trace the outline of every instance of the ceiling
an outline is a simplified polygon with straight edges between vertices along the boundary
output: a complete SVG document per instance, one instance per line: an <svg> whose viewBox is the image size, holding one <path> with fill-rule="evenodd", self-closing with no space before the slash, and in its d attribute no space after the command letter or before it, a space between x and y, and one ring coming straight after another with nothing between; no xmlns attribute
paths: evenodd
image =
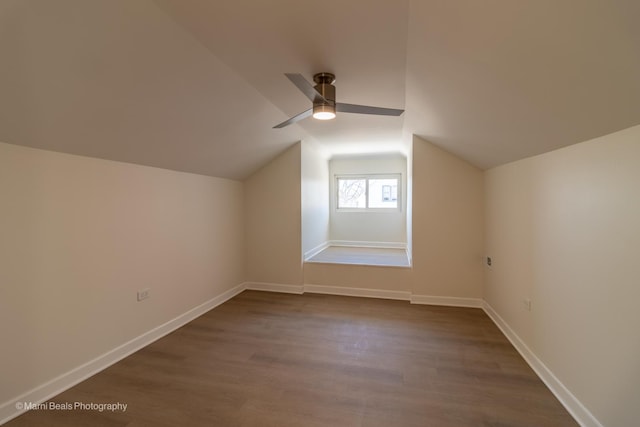
<svg viewBox="0 0 640 427"><path fill-rule="evenodd" d="M640 124L640 3L636 0L486 0L326 0L319 2L300 0L245 0L223 1L191 0L56 0L2 0L0 8L0 142L242 180L298 140L315 140L328 155L403 150L403 135L416 134L482 168L488 168ZM280 130L271 127L310 107L309 102L284 76L285 72L302 73L309 80L319 71L335 73L338 102L407 109L401 118L341 114L333 121L321 122L309 119Z"/></svg>

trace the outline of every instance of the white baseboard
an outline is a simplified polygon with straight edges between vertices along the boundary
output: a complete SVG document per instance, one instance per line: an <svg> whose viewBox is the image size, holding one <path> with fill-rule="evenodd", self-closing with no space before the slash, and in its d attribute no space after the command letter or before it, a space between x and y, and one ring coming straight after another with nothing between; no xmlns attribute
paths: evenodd
<svg viewBox="0 0 640 427"><path fill-rule="evenodd" d="M363 241L332 240L328 241L328 246L345 247L361 247L372 248L395 249L406 249L408 244L401 242L385 242Z"/></svg>
<svg viewBox="0 0 640 427"><path fill-rule="evenodd" d="M249 290L276 292L285 293L300 294L304 294L304 289L303 285L279 284L275 283L253 282L245 282L244 285L244 289Z"/></svg>
<svg viewBox="0 0 640 427"><path fill-rule="evenodd" d="M330 243L331 242L327 241L305 252L303 258L306 261L319 253L330 246Z"/></svg>
<svg viewBox="0 0 640 427"><path fill-rule="evenodd" d="M155 328L123 344L108 352L37 387L0 405L0 425L5 423L26 411L16 409L16 404L26 402L41 403L57 395L112 365L144 347L161 338L237 295L245 289L244 284L241 284Z"/></svg>
<svg viewBox="0 0 640 427"><path fill-rule="evenodd" d="M299 285L268 283L258 282L247 282L244 289L251 290L299 294L310 293L359 297L375 298L408 301L414 304L421 304L460 307L482 308L483 300L474 298L466 298L434 296L414 295L409 291L398 291L378 289L360 288L311 284Z"/></svg>
<svg viewBox="0 0 640 427"><path fill-rule="evenodd" d="M333 295L377 298L409 301L411 293L407 291L396 291L372 289L345 287L305 284L304 287L304 292L307 293L328 294Z"/></svg>
<svg viewBox="0 0 640 427"><path fill-rule="evenodd" d="M435 305L442 306L462 307L473 308L482 308L483 304L483 300L478 298L445 297L441 296L416 295L412 293L410 301L413 304Z"/></svg>
<svg viewBox="0 0 640 427"><path fill-rule="evenodd" d="M484 300L482 307L486 313L498 327L525 360L538 376L546 385L577 422L583 427L604 427L590 412L564 385L553 373L533 352L492 307Z"/></svg>

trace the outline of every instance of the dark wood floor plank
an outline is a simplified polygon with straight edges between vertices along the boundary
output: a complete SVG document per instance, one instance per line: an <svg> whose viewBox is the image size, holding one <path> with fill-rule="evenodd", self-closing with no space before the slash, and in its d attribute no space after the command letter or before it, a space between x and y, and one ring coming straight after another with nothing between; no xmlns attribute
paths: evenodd
<svg viewBox="0 0 640 427"><path fill-rule="evenodd" d="M31 411L9 422L7 426L173 426L177 425L346 427L405 426L435 427L578 426L482 310L474 309L411 305L406 302L312 294L296 295L247 291L51 400L57 402L122 402L128 405L126 412L68 411Z"/></svg>

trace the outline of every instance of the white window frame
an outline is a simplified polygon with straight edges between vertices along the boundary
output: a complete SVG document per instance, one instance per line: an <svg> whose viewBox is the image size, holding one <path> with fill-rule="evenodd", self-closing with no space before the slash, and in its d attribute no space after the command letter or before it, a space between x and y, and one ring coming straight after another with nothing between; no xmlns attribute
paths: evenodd
<svg viewBox="0 0 640 427"><path fill-rule="evenodd" d="M334 211L339 212L352 212L366 213L370 212L393 213L397 213L402 211L402 173L387 173L385 174L334 174L333 198L335 205ZM396 179L398 184L397 191L397 206L394 208L372 208L368 207L369 201L369 179ZM362 208L355 208L351 207L343 208L339 207L339 185L338 183L340 179L365 179L365 201L366 207Z"/></svg>

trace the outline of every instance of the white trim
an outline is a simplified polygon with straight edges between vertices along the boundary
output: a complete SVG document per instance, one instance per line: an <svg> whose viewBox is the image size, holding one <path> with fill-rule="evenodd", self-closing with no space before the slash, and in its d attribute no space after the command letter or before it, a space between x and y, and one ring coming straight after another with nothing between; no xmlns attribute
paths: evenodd
<svg viewBox="0 0 640 427"><path fill-rule="evenodd" d="M328 246L344 247L356 247L371 248L394 249L406 249L408 244L401 242L385 242L363 241L334 240L330 240L328 243Z"/></svg>
<svg viewBox="0 0 640 427"><path fill-rule="evenodd" d="M471 298L451 297L439 296L419 295L411 294L411 304L417 304L458 307L477 308L483 308L483 300L478 298Z"/></svg>
<svg viewBox="0 0 640 427"><path fill-rule="evenodd" d="M573 417L582 427L604 427L594 416L564 385L553 373L535 354L494 309L484 300L482 307L486 313L516 349L537 375L546 385L555 396Z"/></svg>
<svg viewBox="0 0 640 427"><path fill-rule="evenodd" d="M200 305L149 331L55 378L3 403L0 407L0 425L5 423L27 411L16 409L16 403L23 402L41 403L57 395L112 365L144 347L163 337L242 292L245 288L243 283Z"/></svg>
<svg viewBox="0 0 640 427"><path fill-rule="evenodd" d="M329 241L325 241L319 245L305 252L303 256L304 260L306 261L308 260L322 251L326 249L330 246L330 242Z"/></svg>
<svg viewBox="0 0 640 427"><path fill-rule="evenodd" d="M246 290L251 290L283 293L302 294L304 293L304 289L303 285L279 284L275 283L253 282L245 282L244 285Z"/></svg>
<svg viewBox="0 0 640 427"><path fill-rule="evenodd" d="M375 289L357 288L347 287L331 286L308 284L304 284L304 292L322 294L360 297L377 298L397 300L409 301L411 294L409 291L395 291Z"/></svg>

